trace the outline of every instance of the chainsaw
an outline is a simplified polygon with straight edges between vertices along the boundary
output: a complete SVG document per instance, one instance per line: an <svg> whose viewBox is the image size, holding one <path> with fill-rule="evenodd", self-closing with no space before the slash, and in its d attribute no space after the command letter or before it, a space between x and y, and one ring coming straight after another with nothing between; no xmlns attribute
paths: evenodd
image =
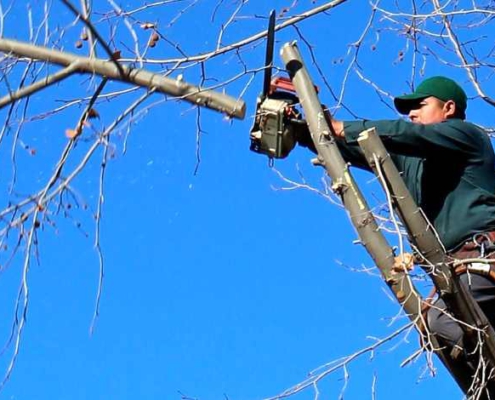
<svg viewBox="0 0 495 400"><path fill-rule="evenodd" d="M273 55L275 27L275 12L271 11L268 30L263 90L257 100L257 105L254 124L250 132L251 143L250 148L254 152L267 155L271 160L285 158L295 146L297 142L298 127L307 125L298 108L299 100L292 82L289 78L279 76L272 79Z"/></svg>

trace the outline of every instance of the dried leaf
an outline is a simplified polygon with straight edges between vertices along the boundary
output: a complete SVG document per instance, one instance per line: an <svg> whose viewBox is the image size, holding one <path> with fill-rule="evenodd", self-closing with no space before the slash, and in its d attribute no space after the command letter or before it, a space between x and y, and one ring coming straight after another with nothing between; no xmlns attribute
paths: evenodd
<svg viewBox="0 0 495 400"><path fill-rule="evenodd" d="M121 52L120 50L116 50L112 55L112 60L119 60L121 57Z"/></svg>
<svg viewBox="0 0 495 400"><path fill-rule="evenodd" d="M96 109L92 108L91 107L88 111L87 115L88 119L90 119L99 118L100 116Z"/></svg>

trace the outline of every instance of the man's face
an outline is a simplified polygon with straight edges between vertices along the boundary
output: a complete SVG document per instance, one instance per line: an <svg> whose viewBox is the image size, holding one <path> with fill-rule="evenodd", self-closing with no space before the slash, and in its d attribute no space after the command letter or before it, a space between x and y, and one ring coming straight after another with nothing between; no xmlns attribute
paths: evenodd
<svg viewBox="0 0 495 400"><path fill-rule="evenodd" d="M411 110L408 115L411 121L411 122L419 124L433 124L445 121L449 116L453 115L453 109L455 112L455 103L452 101L444 102L432 96L419 101Z"/></svg>

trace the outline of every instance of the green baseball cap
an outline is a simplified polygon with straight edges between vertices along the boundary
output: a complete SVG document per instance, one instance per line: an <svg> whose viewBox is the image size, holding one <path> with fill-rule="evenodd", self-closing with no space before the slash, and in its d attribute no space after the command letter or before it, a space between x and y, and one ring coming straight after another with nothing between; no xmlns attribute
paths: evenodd
<svg viewBox="0 0 495 400"><path fill-rule="evenodd" d="M463 89L453 80L442 76L434 76L423 81L412 94L395 97L394 104L399 113L404 114L408 114L413 107L417 105L419 100L432 96L444 101L453 100L458 110L462 113L464 113L467 107L467 96Z"/></svg>

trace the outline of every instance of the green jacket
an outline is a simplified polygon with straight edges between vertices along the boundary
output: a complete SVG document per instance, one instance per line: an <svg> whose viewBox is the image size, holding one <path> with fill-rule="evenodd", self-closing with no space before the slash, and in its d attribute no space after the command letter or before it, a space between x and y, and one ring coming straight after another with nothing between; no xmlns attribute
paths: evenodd
<svg viewBox="0 0 495 400"><path fill-rule="evenodd" d="M369 170L357 143L358 134L365 130L374 126L403 177L406 184L416 202L423 210L436 229L446 249L451 250L477 233L495 230L495 155L488 135L479 128L474 125L459 119L450 119L442 123L427 125L415 124L403 120L379 121L352 121L344 122L345 138L336 140L344 157L352 165Z"/></svg>

